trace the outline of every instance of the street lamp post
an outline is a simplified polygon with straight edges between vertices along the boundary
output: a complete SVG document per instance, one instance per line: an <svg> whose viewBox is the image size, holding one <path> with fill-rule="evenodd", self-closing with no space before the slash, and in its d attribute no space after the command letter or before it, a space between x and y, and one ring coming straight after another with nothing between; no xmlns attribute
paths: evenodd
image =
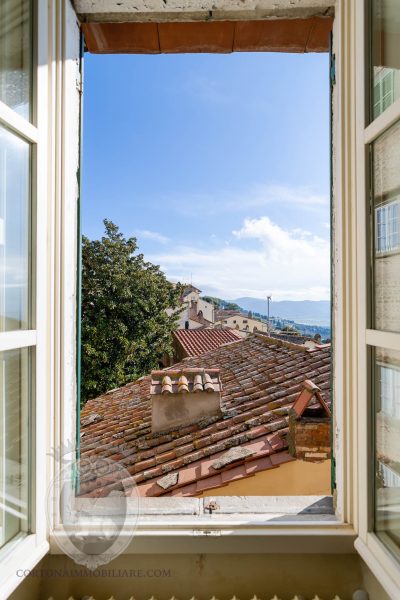
<svg viewBox="0 0 400 600"><path fill-rule="evenodd" d="M272 300L272 296L270 295L267 296L268 309L267 320L268 318L268 323L267 328L269 332L270 329L270 301Z"/></svg>

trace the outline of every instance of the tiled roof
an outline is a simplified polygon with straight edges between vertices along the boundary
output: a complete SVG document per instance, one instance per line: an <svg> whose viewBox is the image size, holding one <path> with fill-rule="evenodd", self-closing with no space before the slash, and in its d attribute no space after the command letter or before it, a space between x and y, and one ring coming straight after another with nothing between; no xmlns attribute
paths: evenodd
<svg viewBox="0 0 400 600"><path fill-rule="evenodd" d="M247 313L241 313L240 311L236 310L231 310L217 309L215 312L215 319L217 320L221 320L225 319L229 317L237 316L246 317Z"/></svg>
<svg viewBox="0 0 400 600"><path fill-rule="evenodd" d="M192 285L188 285L183 292L182 296L183 298L185 297L192 292L196 292L201 293L201 290Z"/></svg>
<svg viewBox="0 0 400 600"><path fill-rule="evenodd" d="M303 388L304 380L308 379L318 385L325 400L329 405L330 375L330 347L310 349L264 336L252 335L245 339L226 345L197 357L189 358L169 370L196 367L208 369L219 368L222 385L222 416L215 416L169 431L155 434L151 433L151 399L150 395L151 375L88 402L82 412L81 457L102 456L122 463L134 479L142 496L172 495L193 496L240 478L253 476L256 472L278 466L293 459L287 451L288 413ZM91 480L81 485L81 493L93 496L107 495L116 487L105 478ZM240 451L233 456L228 454L234 448Z"/></svg>
<svg viewBox="0 0 400 600"><path fill-rule="evenodd" d="M181 347L186 356L198 356L204 353L217 348L224 344L238 341L239 336L235 332L234 330L226 328L226 329L179 330L175 331L174 335L177 342Z"/></svg>

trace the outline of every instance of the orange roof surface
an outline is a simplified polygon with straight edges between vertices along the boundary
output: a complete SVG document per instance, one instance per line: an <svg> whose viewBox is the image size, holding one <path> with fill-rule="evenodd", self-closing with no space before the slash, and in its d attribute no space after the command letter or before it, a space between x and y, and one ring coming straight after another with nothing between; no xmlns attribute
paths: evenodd
<svg viewBox="0 0 400 600"><path fill-rule="evenodd" d="M226 328L228 329L205 329L189 330L182 329L174 332L174 336L177 342L181 347L186 356L198 356L204 353L217 348L224 344L238 341L239 337L234 330Z"/></svg>
<svg viewBox="0 0 400 600"><path fill-rule="evenodd" d="M207 490L227 485L230 481L252 476L259 471L274 468L285 462L294 460L287 450L288 414L303 388L304 380L311 380L318 386L324 399L329 405L330 379L330 347L324 346L311 349L256 334L210 351L197 357L189 358L165 371L191 367L210 369L219 368L222 387L222 415L212 417L168 431L151 434L151 375L89 401L82 410L81 457L102 456L122 463L135 481L142 496L195 496ZM88 479L82 481L81 494L93 496L105 496L119 487L106 478Z"/></svg>

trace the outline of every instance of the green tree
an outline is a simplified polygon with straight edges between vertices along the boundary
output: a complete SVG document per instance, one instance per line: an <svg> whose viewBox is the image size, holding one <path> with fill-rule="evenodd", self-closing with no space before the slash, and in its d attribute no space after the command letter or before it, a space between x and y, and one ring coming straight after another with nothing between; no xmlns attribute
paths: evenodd
<svg viewBox="0 0 400 600"><path fill-rule="evenodd" d="M221 302L221 301L219 298L210 296L202 296L202 299L207 302L214 305L216 308L220 308Z"/></svg>
<svg viewBox="0 0 400 600"><path fill-rule="evenodd" d="M158 367L161 356L166 353L172 355L172 332L175 328L181 302L182 286L170 284L159 267L144 260L143 254L137 253L138 248L136 238L125 239L117 226L110 221L104 219L105 235L101 240L93 240L83 237L82 244L82 307L81 330L81 404L102 393L136 379ZM174 309L171 315L167 313L166 308Z"/></svg>

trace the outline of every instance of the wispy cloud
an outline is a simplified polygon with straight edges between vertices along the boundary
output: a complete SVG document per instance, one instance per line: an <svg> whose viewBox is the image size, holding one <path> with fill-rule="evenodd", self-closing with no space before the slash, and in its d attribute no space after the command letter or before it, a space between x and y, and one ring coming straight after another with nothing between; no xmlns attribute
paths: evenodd
<svg viewBox="0 0 400 600"><path fill-rule="evenodd" d="M263 115L270 118L272 105L269 99L265 96L259 97L252 89L244 87L238 82L228 82L222 79L215 79L207 75L196 73L191 73L186 78L180 87L173 91L186 94L193 99L210 105L214 105L214 108L226 108L232 111L238 112L242 115L247 113Z"/></svg>
<svg viewBox="0 0 400 600"><path fill-rule="evenodd" d="M140 230L137 232L137 236L139 239L142 238L148 239L162 244L167 244L170 240L169 238L157 232L149 230Z"/></svg>
<svg viewBox="0 0 400 600"><path fill-rule="evenodd" d="M277 184L269 184L256 186L253 191L253 202L258 206L264 206L276 202L286 205L294 205L304 207L328 206L329 201L328 196L316 193L311 187L303 186L293 186Z"/></svg>
<svg viewBox="0 0 400 600"><path fill-rule="evenodd" d="M264 216L258 219L246 219L241 228L233 232L233 243L211 250L203 247L185 246L175 248L174 252L154 255L149 259L160 265L170 279L185 280L191 273L193 281L202 289L212 290L221 297L229 299L245 295L259 297L271 293L275 299L308 299L312 300L329 299L330 289L330 258L329 241L303 231L285 229L272 222L268 217ZM255 240L256 248L244 248L240 242L245 239Z"/></svg>
<svg viewBox="0 0 400 600"><path fill-rule="evenodd" d="M229 101L229 96L223 89L220 82L207 77L195 74L188 77L182 86L182 90L186 93L196 98L196 100L202 100L208 103L217 104L223 104Z"/></svg>
<svg viewBox="0 0 400 600"><path fill-rule="evenodd" d="M220 191L216 194L200 194L170 195L165 199L172 208L177 212L184 215L193 214L196 210L203 212L207 210L210 215L219 214L228 210L242 212L247 209L264 208L271 206L287 207L311 211L320 210L326 210L329 205L329 199L328 195L317 193L311 187L268 184L260 184L238 191Z"/></svg>

